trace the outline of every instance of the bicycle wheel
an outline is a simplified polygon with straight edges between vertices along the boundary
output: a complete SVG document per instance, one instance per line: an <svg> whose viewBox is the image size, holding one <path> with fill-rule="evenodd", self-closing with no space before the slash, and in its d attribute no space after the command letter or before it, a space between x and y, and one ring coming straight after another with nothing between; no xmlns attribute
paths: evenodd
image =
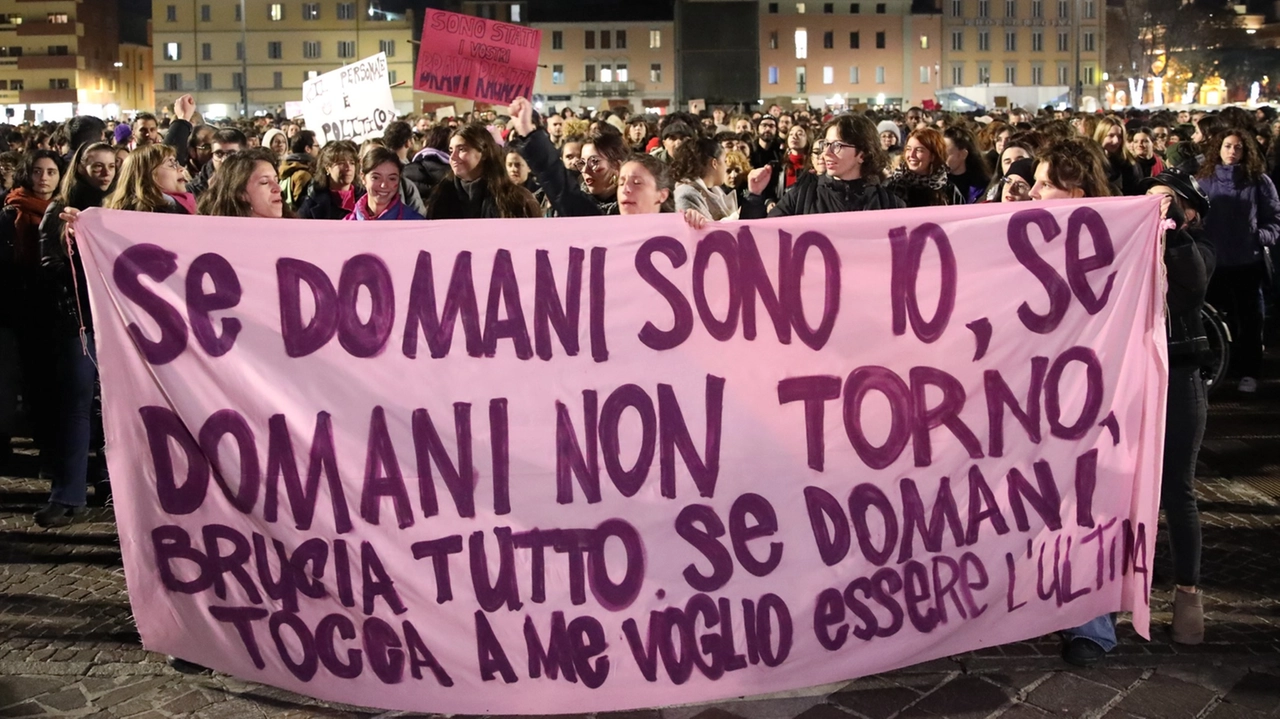
<svg viewBox="0 0 1280 719"><path fill-rule="evenodd" d="M1231 338L1229 329L1219 313L1207 303L1202 307L1201 316L1211 352L1211 361L1201 369L1207 393L1212 394L1224 381L1229 368Z"/></svg>

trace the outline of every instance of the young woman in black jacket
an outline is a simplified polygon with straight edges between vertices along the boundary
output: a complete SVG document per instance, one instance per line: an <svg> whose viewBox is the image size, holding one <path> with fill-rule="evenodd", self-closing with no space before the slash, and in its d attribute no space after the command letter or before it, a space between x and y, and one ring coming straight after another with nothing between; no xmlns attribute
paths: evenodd
<svg viewBox="0 0 1280 719"><path fill-rule="evenodd" d="M744 199L740 214L742 220L769 217L897 208L905 204L881 183L886 160L875 125L863 115L844 114L830 120L823 126L819 141L814 143L813 151L822 154L826 165L826 174L805 174L788 190L771 210L766 210L764 195L772 178L772 167L765 166L752 171L748 177L749 192Z"/></svg>
<svg viewBox="0 0 1280 719"><path fill-rule="evenodd" d="M427 219L512 218L542 217L541 209L531 192L524 187L513 182L507 174L504 160L505 154L485 126L473 123L459 126L451 135L449 143L451 173L435 187L427 203Z"/></svg>
<svg viewBox="0 0 1280 719"><path fill-rule="evenodd" d="M55 359L54 369L59 389L58 456L50 502L35 515L36 522L45 527L64 526L74 520L77 508L86 504L88 483L93 482L95 503L103 503L110 492L103 449L100 409L94 410L98 379L94 349L94 330L84 269L71 237L64 232L65 224L61 216L66 207L80 211L93 207L100 207L116 186L116 156L112 147L104 143L82 145L74 155L58 194L48 207L39 228L41 264L51 291ZM91 468L89 453L95 448L98 456Z"/></svg>
<svg viewBox="0 0 1280 719"><path fill-rule="evenodd" d="M1202 224L1209 209L1209 199L1190 175L1178 170L1169 170L1140 183L1145 193L1162 195L1162 217L1166 218L1164 240L1167 287L1166 297L1169 377L1161 493L1161 504L1168 524L1175 585L1171 639L1178 643L1194 645L1204 641L1204 620L1201 594L1198 589L1201 551L1201 531L1194 487L1195 469L1207 419L1206 391L1200 369L1210 349L1200 315L1215 262L1215 251Z"/></svg>
<svg viewBox="0 0 1280 719"><path fill-rule="evenodd" d="M593 131L582 149L584 164L581 180L565 166L545 130L539 128L533 118L533 105L527 98L518 98L510 105L512 135L509 141L510 148L521 153L542 188L555 216L620 215L617 194L619 173L630 152L620 132L603 122Z"/></svg>
<svg viewBox="0 0 1280 719"><path fill-rule="evenodd" d="M317 162L317 169L306 196L298 210L298 218L339 220L344 219L354 210L355 204L364 194L364 189L357 183L357 173L359 150L353 142L343 140L328 143L321 149Z"/></svg>

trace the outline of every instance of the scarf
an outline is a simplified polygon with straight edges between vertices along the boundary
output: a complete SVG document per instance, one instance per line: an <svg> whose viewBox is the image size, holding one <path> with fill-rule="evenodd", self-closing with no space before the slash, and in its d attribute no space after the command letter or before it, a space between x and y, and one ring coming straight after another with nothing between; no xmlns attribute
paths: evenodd
<svg viewBox="0 0 1280 719"><path fill-rule="evenodd" d="M165 197L172 201L175 205L183 210L190 215L197 215L196 203L194 194L189 192L181 193L163 193Z"/></svg>
<svg viewBox="0 0 1280 719"><path fill-rule="evenodd" d="M925 188L935 191L941 191L947 186L949 179L946 165L939 166L931 175L920 175L910 170L903 164L896 168L887 181L888 186L896 188Z"/></svg>
<svg viewBox="0 0 1280 719"><path fill-rule="evenodd" d="M397 194L389 205L376 215L374 215L369 205L369 194L365 194L355 202L354 211L344 219L360 221L369 220L395 220L402 219L402 204Z"/></svg>
<svg viewBox="0 0 1280 719"><path fill-rule="evenodd" d="M16 212L14 220L15 233L14 262L19 265L38 266L40 262L38 231L39 225L51 200L39 198L22 187L17 187L7 197L6 206L14 208Z"/></svg>
<svg viewBox="0 0 1280 719"><path fill-rule="evenodd" d="M797 155L793 153L788 153L785 159L785 187L789 188L793 186L799 177L804 171L805 165L807 158L805 155Z"/></svg>

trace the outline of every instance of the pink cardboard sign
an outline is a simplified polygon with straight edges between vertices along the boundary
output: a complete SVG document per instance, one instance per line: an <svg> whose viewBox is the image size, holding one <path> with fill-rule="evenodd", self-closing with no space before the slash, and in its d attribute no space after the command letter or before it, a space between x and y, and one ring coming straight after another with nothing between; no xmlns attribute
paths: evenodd
<svg viewBox="0 0 1280 719"><path fill-rule="evenodd" d="M439 10L426 10L414 84L415 90L464 98L487 103L508 104L518 97L528 97L532 95L541 44L541 30Z"/></svg>
<svg viewBox="0 0 1280 719"><path fill-rule="evenodd" d="M1166 363L1156 197L806 216L690 229L678 216L372 223L214 218L87 210L78 225L95 315L111 473L131 603L145 646L248 679L335 701L397 710L514 715L604 711L712 700L833 682L1052 632L1125 608L1145 635L1163 445Z"/></svg>

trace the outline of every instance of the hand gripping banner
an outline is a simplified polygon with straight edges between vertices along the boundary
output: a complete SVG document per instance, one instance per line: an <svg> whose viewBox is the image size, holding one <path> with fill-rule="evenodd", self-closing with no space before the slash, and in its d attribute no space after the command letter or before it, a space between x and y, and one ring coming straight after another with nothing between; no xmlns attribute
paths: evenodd
<svg viewBox="0 0 1280 719"><path fill-rule="evenodd" d="M822 684L1048 633L1124 608L1145 635L1162 454L1166 365L1157 199L1133 198L810 216L690 229L678 216L380 223L203 218L88 210L77 225L97 327L110 465L130 599L145 646L228 673L328 700L399 710L502 714L588 712L701 701Z"/></svg>

